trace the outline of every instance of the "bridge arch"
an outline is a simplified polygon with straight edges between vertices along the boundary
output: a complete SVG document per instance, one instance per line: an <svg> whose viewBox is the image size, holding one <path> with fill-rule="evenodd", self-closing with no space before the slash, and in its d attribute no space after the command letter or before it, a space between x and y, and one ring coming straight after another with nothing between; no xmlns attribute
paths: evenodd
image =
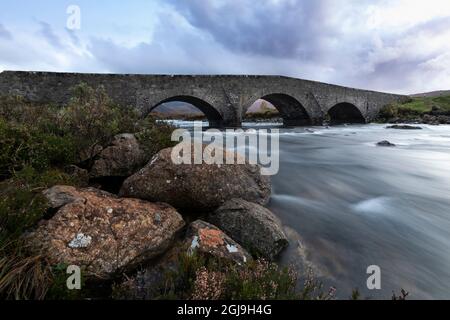
<svg viewBox="0 0 450 320"><path fill-rule="evenodd" d="M163 104L171 102L182 102L190 104L194 106L204 114L208 120L210 127L221 127L224 125L224 121L223 117L219 111L215 109L212 105L204 100L191 95L177 95L165 99L153 105L148 109L146 110L145 117L147 116L154 110Z"/></svg>
<svg viewBox="0 0 450 320"><path fill-rule="evenodd" d="M291 95L283 93L272 93L261 96L259 99L266 101L273 105L279 112L285 126L308 126L312 124L312 120L307 110L302 103ZM244 111L246 112L250 106L248 106Z"/></svg>
<svg viewBox="0 0 450 320"><path fill-rule="evenodd" d="M343 102L336 104L328 110L328 115L330 119L330 125L336 125L350 123L366 123L366 120L359 108L353 104L348 102Z"/></svg>

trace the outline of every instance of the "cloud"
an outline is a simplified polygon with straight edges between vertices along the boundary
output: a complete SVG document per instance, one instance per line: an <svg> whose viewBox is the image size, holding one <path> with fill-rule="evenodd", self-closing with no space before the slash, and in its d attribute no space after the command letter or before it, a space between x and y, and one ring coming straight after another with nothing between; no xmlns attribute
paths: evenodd
<svg viewBox="0 0 450 320"><path fill-rule="evenodd" d="M450 5L440 0L431 0L425 4L421 1L411 0L378 1L334 0L301 1L281 0L272 0L260 1L257 6L251 0L231 1L191 1L171 0L172 7L188 21L190 25L210 36L227 50L238 55L242 62L249 56L254 56L256 61L261 61L260 57L271 58L272 67L269 73L286 74L285 65L278 63L283 59L291 62L291 73L295 69L295 76L353 86L385 91L406 92L440 86L450 86L450 80L439 82L432 79L423 79L421 72L426 62L435 58L450 50L448 39L450 38ZM443 63L439 70L439 74L445 73L449 66Z"/></svg>
<svg viewBox="0 0 450 320"><path fill-rule="evenodd" d="M22 28L15 28L11 29L12 38L7 40L0 37L0 71L5 70L24 70L47 71L57 71L86 72L94 70L99 72L106 71L99 68L95 60L82 44L75 44L72 37L64 32L58 35L48 23L40 22L38 24L34 23L34 29Z"/></svg>
<svg viewBox="0 0 450 320"><path fill-rule="evenodd" d="M70 38L72 44L76 46L81 46L81 42L78 36L77 37L77 32L75 30L67 29L67 28L65 29Z"/></svg>
<svg viewBox="0 0 450 320"><path fill-rule="evenodd" d="M6 39L7 40L11 40L13 37L10 31L5 28L3 24L0 23L0 38Z"/></svg>
<svg viewBox="0 0 450 320"><path fill-rule="evenodd" d="M277 57L290 58L300 55L304 58L313 58L320 50L321 42L333 31L325 25L326 11L328 0L306 1L299 2L295 1L260 1L256 4L251 0L229 1L184 1L172 0L174 8L184 16L191 25L212 35L216 41L231 51Z"/></svg>
<svg viewBox="0 0 450 320"><path fill-rule="evenodd" d="M39 22L40 27L39 34L41 36L51 45L56 48L62 49L63 48L63 44L61 42L60 38L54 32L50 24L46 22L40 21L42 22Z"/></svg>
<svg viewBox="0 0 450 320"><path fill-rule="evenodd" d="M18 69L46 69L56 71L87 71L92 72L194 74L277 74L382 91L406 93L450 88L450 57L450 5L447 0L429 0L425 3L418 0L261 0L256 3L250 0L230 1L225 0L207 1L158 0L158 4L148 14L153 18L147 37L141 33L139 37L125 37L104 30L114 30L114 26L103 25L103 33L84 29L74 32L63 28L58 29L47 22L40 22L34 31L11 27L5 34L5 28L0 24L0 67L12 67ZM137 27L132 20L120 20L123 26Z"/></svg>

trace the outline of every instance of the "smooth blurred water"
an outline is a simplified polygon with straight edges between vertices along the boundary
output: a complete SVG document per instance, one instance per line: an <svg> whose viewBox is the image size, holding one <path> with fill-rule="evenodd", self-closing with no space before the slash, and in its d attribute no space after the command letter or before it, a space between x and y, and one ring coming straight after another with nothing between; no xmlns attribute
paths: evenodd
<svg viewBox="0 0 450 320"><path fill-rule="evenodd" d="M281 257L283 263L292 264L301 269L306 265L311 266L325 285L337 287L338 298L350 297L352 289L359 288L363 297L390 299L393 290L399 293L401 287L410 292L412 299L450 299L450 126L422 126L424 130L416 131L386 129L384 125L358 125L326 128L321 127L281 129L280 146L280 173L272 178L273 194L269 208L278 215L284 224L291 244ZM369 291L366 286L366 268L371 265L381 266L382 291ZM376 142L388 140L398 146L394 148L377 147ZM245 124L252 128L256 124Z"/></svg>
<svg viewBox="0 0 450 320"><path fill-rule="evenodd" d="M398 294L401 288L410 292L411 298L424 299L450 299L450 126L424 126L422 131L390 130L381 125L360 126L321 128L310 128L315 132L307 132L303 129L282 130L280 149L280 173L272 178L274 188L270 208L279 216L290 231L291 245L282 257L284 262L297 264L308 263L316 270L327 285L336 287L340 298L349 297L352 289L359 288L364 297L389 299L394 289ZM369 265L379 265L382 272L382 291L368 291L366 285L367 275L366 270ZM388 140L398 146L394 148L377 147L376 142Z"/></svg>

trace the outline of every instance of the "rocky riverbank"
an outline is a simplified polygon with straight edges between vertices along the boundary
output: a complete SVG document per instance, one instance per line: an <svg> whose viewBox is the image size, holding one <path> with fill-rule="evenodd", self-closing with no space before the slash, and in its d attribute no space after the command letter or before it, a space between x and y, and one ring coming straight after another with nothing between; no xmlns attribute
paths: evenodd
<svg viewBox="0 0 450 320"><path fill-rule="evenodd" d="M116 280L126 277L125 284L116 283L123 298L127 298L125 292L133 292L129 295L138 299L138 288L131 286L136 272L155 275L143 279L141 284L147 288L152 287L153 293L139 296L147 299L156 298L161 295L165 277L157 272L163 266L180 269L179 261L170 258L176 252L176 257L200 255L243 268L254 259L263 258L267 261L273 261L288 244L288 240L279 221L274 214L262 206L267 203L272 190L269 179L260 175L258 167L249 165L177 165L172 163L170 156L172 148L165 149L156 154L146 165L142 165L143 154L142 148L132 134L122 134L115 137L113 143L96 156L88 174L94 182L99 176L107 180L120 176L124 181L118 195L96 188L79 188L58 185L42 192L54 214L39 222L35 230L23 235L33 253L42 255L51 265L74 265L82 267L86 280Z"/></svg>
<svg viewBox="0 0 450 320"><path fill-rule="evenodd" d="M291 269L278 266L275 260L289 243L279 219L265 207L271 196L271 181L260 175L260 167L252 165L175 165L171 160L171 134L175 128L149 119L142 119L128 109L121 109L111 102L102 88L95 89L82 83L75 88L69 105L59 107L33 104L17 97L0 98L0 255L0 299L161 299L165 298L192 299L296 299L322 296L316 283L309 281L307 286L298 289L297 272ZM70 291L66 285L68 266L80 266L82 290Z"/></svg>

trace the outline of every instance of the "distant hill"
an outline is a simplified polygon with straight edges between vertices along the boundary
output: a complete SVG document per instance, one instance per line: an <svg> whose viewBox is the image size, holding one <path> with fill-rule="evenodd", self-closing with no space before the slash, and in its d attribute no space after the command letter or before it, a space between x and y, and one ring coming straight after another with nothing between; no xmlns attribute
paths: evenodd
<svg viewBox="0 0 450 320"><path fill-rule="evenodd" d="M264 113L268 111L272 112L276 112L277 110L272 104L264 100L260 100L262 99L258 100L247 110L247 113Z"/></svg>
<svg viewBox="0 0 450 320"><path fill-rule="evenodd" d="M424 93L414 94L409 96L416 98L431 98L445 96L450 96L450 90L442 90L440 91L436 91Z"/></svg>
<svg viewBox="0 0 450 320"><path fill-rule="evenodd" d="M202 114L202 112L198 109L192 105L187 103L181 102L171 102L160 105L155 110L154 108L154 112L165 114L178 114L195 115Z"/></svg>

